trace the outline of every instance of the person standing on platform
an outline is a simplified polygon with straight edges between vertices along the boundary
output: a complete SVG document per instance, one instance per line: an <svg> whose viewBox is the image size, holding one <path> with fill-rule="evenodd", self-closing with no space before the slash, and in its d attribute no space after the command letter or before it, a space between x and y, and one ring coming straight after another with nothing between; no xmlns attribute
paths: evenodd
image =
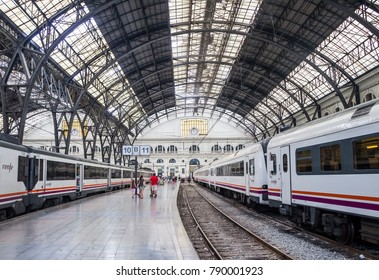
<svg viewBox="0 0 379 280"><path fill-rule="evenodd" d="M142 200L144 191L145 185L145 181L143 177L143 175L141 175L138 181L137 186L139 190L139 196Z"/></svg>
<svg viewBox="0 0 379 280"><path fill-rule="evenodd" d="M151 186L151 195L149 196L154 197L156 198L157 196L157 192L159 179L156 175L155 173L151 176L150 180Z"/></svg>
<svg viewBox="0 0 379 280"><path fill-rule="evenodd" d="M135 179L132 179L132 198L136 197L134 196L139 196L139 189L136 184L135 181Z"/></svg>

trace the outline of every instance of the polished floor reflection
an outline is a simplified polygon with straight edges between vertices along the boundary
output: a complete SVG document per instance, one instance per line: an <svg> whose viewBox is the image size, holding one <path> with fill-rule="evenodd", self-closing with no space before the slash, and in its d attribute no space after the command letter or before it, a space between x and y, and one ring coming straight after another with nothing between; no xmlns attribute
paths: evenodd
<svg viewBox="0 0 379 280"><path fill-rule="evenodd" d="M147 187L144 199L132 198L131 190L126 190L110 193L76 201L72 203L58 206L35 212L0 223L0 259L15 260L95 260L101 259L114 260L171 260L193 260L198 259L197 255L190 242L181 221L176 204L178 185L166 184L159 187L157 198L149 198Z"/></svg>

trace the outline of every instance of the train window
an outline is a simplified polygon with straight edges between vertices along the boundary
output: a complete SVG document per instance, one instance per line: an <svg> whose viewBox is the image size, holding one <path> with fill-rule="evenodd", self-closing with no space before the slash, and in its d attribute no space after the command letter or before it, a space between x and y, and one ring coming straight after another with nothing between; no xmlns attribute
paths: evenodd
<svg viewBox="0 0 379 280"><path fill-rule="evenodd" d="M131 171L123 170L123 178L131 178L132 176L132 175Z"/></svg>
<svg viewBox="0 0 379 280"><path fill-rule="evenodd" d="M239 166L237 176L244 176L245 171L244 170L245 166L244 168L244 161L240 161L238 164Z"/></svg>
<svg viewBox="0 0 379 280"><path fill-rule="evenodd" d="M253 158L254 159L250 159L249 163L250 167L250 175L255 175L255 159Z"/></svg>
<svg viewBox="0 0 379 280"><path fill-rule="evenodd" d="M75 164L53 161L47 161L47 180L74 180L75 178Z"/></svg>
<svg viewBox="0 0 379 280"><path fill-rule="evenodd" d="M283 172L287 172L288 170L288 155L286 154L284 154L282 158L283 166Z"/></svg>
<svg viewBox="0 0 379 280"><path fill-rule="evenodd" d="M368 137L353 141L353 151L354 169L359 170L366 170L379 169L379 135L374 137Z"/></svg>
<svg viewBox="0 0 379 280"><path fill-rule="evenodd" d="M18 161L18 181L20 182L24 182L26 187L27 182L27 178L28 172L27 167L28 169L28 158L26 157L19 156Z"/></svg>
<svg viewBox="0 0 379 280"><path fill-rule="evenodd" d="M239 162L230 164L230 173L227 175L232 176L244 176L244 162L242 161Z"/></svg>
<svg viewBox="0 0 379 280"><path fill-rule="evenodd" d="M363 107L361 107L355 111L351 118L353 119L355 118L369 114L370 111L375 104L376 103L372 103L372 104L367 105Z"/></svg>
<svg viewBox="0 0 379 280"><path fill-rule="evenodd" d="M111 178L121 178L121 170L116 169L112 169L111 172Z"/></svg>
<svg viewBox="0 0 379 280"><path fill-rule="evenodd" d="M272 166L271 174L273 175L277 174L277 161L276 154L271 154L270 156L270 160L271 160L273 165Z"/></svg>
<svg viewBox="0 0 379 280"><path fill-rule="evenodd" d="M40 167L39 172L39 180L42 181L43 179L43 171L44 173L43 168L43 159L38 160L40 161L40 165L39 163Z"/></svg>
<svg viewBox="0 0 379 280"><path fill-rule="evenodd" d="M108 178L108 170L109 169L105 168L90 166L85 166L84 169L84 179L103 179Z"/></svg>
<svg viewBox="0 0 379 280"><path fill-rule="evenodd" d="M296 153L296 167L297 173L301 173L312 172L312 152L310 149L306 149L304 150L297 150Z"/></svg>
<svg viewBox="0 0 379 280"><path fill-rule="evenodd" d="M335 145L330 145L321 147L320 150L320 156L321 170L324 171L337 171L341 170L341 149L339 144L333 144Z"/></svg>

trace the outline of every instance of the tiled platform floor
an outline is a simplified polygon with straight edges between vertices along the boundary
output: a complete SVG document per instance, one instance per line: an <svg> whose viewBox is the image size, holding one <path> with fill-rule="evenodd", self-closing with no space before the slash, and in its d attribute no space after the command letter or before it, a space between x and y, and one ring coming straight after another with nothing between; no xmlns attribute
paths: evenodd
<svg viewBox="0 0 379 280"><path fill-rule="evenodd" d="M189 240L179 216L176 201L178 185L167 184L159 187L157 198L149 198L147 187L144 199L132 198L131 190L125 190L92 197L88 199L81 199L70 204L66 204L20 216L13 220L0 223L0 259L15 260L94 260L102 259L119 260L196 260L198 257Z"/></svg>

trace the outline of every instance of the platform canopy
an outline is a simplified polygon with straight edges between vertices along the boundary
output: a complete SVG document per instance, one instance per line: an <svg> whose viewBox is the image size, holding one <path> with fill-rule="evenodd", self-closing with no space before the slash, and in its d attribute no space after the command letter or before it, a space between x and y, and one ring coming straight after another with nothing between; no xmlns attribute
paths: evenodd
<svg viewBox="0 0 379 280"><path fill-rule="evenodd" d="M199 117L214 118L230 123L256 139L266 137L300 113L309 121L317 116L318 102L327 95L335 94L345 109L357 101L353 98L359 91L354 83L360 76L379 66L379 1L327 0L323 1L285 0L111 0L33 0L7 0L1 2L0 26L1 131L10 134L17 134L22 141L25 131L53 117L56 129L57 146L65 132L61 124L66 121L68 131L76 120L87 132L104 137L119 137L119 141L132 141L143 131L161 122L184 117ZM352 89L351 97L342 96L342 90L348 86ZM310 113L309 108L314 108L315 114Z"/></svg>

